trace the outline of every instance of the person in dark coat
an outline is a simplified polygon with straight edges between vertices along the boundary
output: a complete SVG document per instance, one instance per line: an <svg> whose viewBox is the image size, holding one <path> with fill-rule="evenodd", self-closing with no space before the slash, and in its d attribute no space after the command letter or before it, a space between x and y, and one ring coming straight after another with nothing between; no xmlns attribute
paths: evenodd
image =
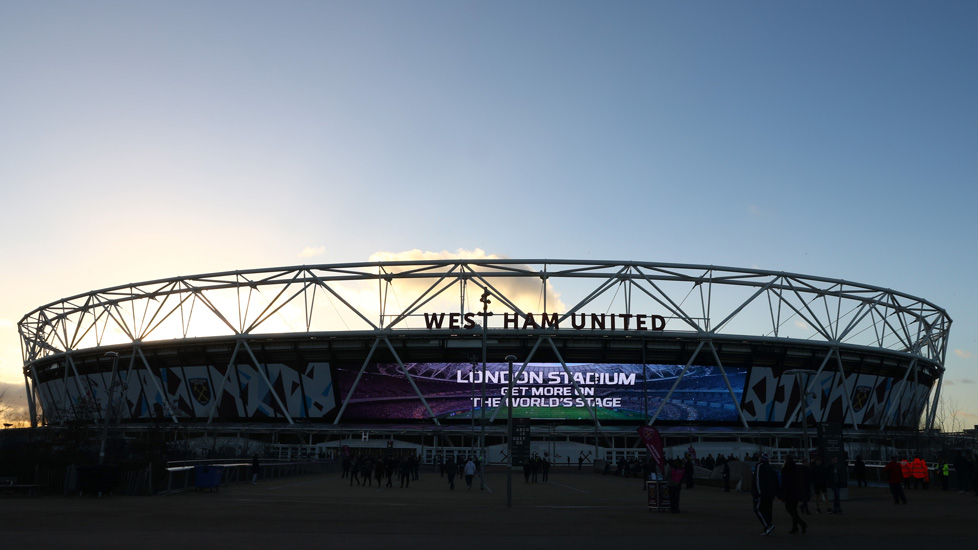
<svg viewBox="0 0 978 550"><path fill-rule="evenodd" d="M762 535L768 536L774 531L773 514L773 502L779 490L779 484L776 470L770 465L767 453L761 453L757 464L754 469L751 490L753 498L754 510L762 525Z"/></svg>
<svg viewBox="0 0 978 550"><path fill-rule="evenodd" d="M792 519L792 529L788 532L791 534L797 534L800 526L802 535L807 531L807 524L799 517L799 503L803 497L804 491L803 487L804 479L802 469L798 467L792 456L787 456L781 471L781 498L784 503L786 510Z"/></svg>
<svg viewBox="0 0 978 550"><path fill-rule="evenodd" d="M258 478L260 474L261 469L259 455L255 454L252 461L252 484L257 484Z"/></svg>
<svg viewBox="0 0 978 550"><path fill-rule="evenodd" d="M827 481L825 465L822 462L820 457L816 457L811 467L811 475L814 494L814 498L817 512L821 513L820 501L824 501L828 505L827 492Z"/></svg>
<svg viewBox="0 0 978 550"><path fill-rule="evenodd" d="M457 472L457 466L453 459L450 456L445 463L444 468L446 476L447 475L449 484L451 490L454 490L454 483Z"/></svg>
<svg viewBox="0 0 978 550"><path fill-rule="evenodd" d="M731 475L729 462L724 460L722 468L722 475L724 487L724 492L730 492L730 479Z"/></svg>
<svg viewBox="0 0 978 550"><path fill-rule="evenodd" d="M811 516L811 513L808 504L812 497L812 470L808 459L803 459L800 466L800 471L802 479L802 494L799 508L800 512Z"/></svg>
<svg viewBox="0 0 978 550"><path fill-rule="evenodd" d="M694 485L694 463L691 457L687 454L684 461L683 465L684 471L684 479L687 489L692 489Z"/></svg>
<svg viewBox="0 0 978 550"><path fill-rule="evenodd" d="M867 469L861 455L856 457L854 465L854 473L858 487L868 487L867 476Z"/></svg>
<svg viewBox="0 0 978 550"><path fill-rule="evenodd" d="M677 458L670 463L666 469L665 473L667 481L667 488L669 496L671 513L680 513L679 505L683 479L685 474L682 462Z"/></svg>
<svg viewBox="0 0 978 550"><path fill-rule="evenodd" d="M840 464L837 456L832 456L830 462L826 468L826 476L829 487L833 492L833 500L832 507L827 511L830 513L842 514L840 493L842 488L846 486L846 475L844 466Z"/></svg>

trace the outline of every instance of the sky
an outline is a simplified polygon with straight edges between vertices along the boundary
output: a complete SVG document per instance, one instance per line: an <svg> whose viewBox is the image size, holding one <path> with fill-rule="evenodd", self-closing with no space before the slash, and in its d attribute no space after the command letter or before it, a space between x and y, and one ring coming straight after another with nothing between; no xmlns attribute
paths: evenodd
<svg viewBox="0 0 978 550"><path fill-rule="evenodd" d="M978 244L978 31L978 3L971 1L547 1L102 1L0 1L0 377L8 405L23 406L24 382L16 322L33 309L67 296L126 283L207 272L304 264L366 261L377 253L491 254L503 257L669 262L767 269L850 280L906 292L945 308L953 321L943 391L962 428L978 424Z"/></svg>

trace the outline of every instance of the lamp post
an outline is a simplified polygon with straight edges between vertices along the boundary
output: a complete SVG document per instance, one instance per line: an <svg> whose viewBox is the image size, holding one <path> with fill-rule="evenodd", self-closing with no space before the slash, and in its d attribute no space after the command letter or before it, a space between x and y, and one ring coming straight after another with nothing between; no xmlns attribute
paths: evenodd
<svg viewBox="0 0 978 550"><path fill-rule="evenodd" d="M105 357L112 357L112 370L107 395L107 399L105 411L103 414L103 428L99 456L99 465L104 464L104 459L110 418L114 410L113 400L116 383L118 360L118 353L113 351L105 353Z"/></svg>
<svg viewBox="0 0 978 550"><path fill-rule="evenodd" d="M511 508L512 482L512 403L513 377L513 363L517 358L513 355L508 355L505 359L508 364L508 382L507 405L507 429L508 433L507 440L507 452L509 462L506 467L507 473L507 508Z"/></svg>
<svg viewBox="0 0 978 550"><path fill-rule="evenodd" d="M480 473L480 489L485 490L485 469L486 465L485 440L485 434L486 382L487 344L487 332L488 318L491 314L488 311L488 306L491 302L489 288L485 288L480 300L483 305L482 323L483 327L482 336L482 376L480 409L481 417L480 450L480 465L482 469Z"/></svg>
<svg viewBox="0 0 978 550"><path fill-rule="evenodd" d="M807 428L807 403L809 395L814 395L814 392L808 392L808 376L818 372L810 369L792 369L784 372L787 375L806 376L802 388L802 418L803 436L805 448L805 453L803 458L808 458L810 453L811 448Z"/></svg>

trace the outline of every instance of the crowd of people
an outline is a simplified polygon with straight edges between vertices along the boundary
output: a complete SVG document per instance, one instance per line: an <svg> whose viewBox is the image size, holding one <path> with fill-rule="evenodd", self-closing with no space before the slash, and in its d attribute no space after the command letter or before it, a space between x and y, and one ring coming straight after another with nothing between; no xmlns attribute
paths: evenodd
<svg viewBox="0 0 978 550"><path fill-rule="evenodd" d="M754 511L762 526L762 535L769 536L774 532L773 510L774 500L781 501L792 521L790 534L806 533L809 525L802 517L812 514L809 505L813 503L817 513L842 514L841 490L848 486L850 466L844 455L834 454L823 460L821 456L797 459L789 454L779 468L771 463L766 453L744 454L743 461L752 465L749 479ZM974 453L960 452L950 462L941 457L933 468L921 457L893 458L882 468L880 479L887 481L895 505L907 505L907 489L928 490L933 482L942 490L950 490L951 471L955 473L959 494L978 494L978 464ZM682 488L693 489L695 466L711 470L721 468L724 492L731 489L731 465L740 460L732 454L697 458L690 452L667 461L664 469L660 470L651 458L618 458L613 474L623 477L640 477L644 491L646 479L662 479L666 481L671 512L679 513ZM342 457L342 477L359 486L393 487L395 475L401 488L409 488L411 480L417 480L420 461L416 454L379 456L350 454ZM463 479L471 491L475 477L482 475L482 463L478 457L460 455L456 458L451 456L436 462L436 468L453 491L457 476ZM522 462L525 483L548 482L551 461L549 455L534 454ZM860 455L850 467L856 487L868 486L868 467ZM611 474L610 460L605 466L605 474ZM582 451L579 469L585 459Z"/></svg>
<svg viewBox="0 0 978 550"><path fill-rule="evenodd" d="M376 486L393 487L393 479L396 474L401 488L410 488L410 481L419 479L420 460L413 454L402 456L389 455L384 457L354 454L350 455L344 454L341 460L342 474L343 479L349 479L350 487L355 483L359 486L370 487L376 480ZM382 484L386 478L386 485Z"/></svg>

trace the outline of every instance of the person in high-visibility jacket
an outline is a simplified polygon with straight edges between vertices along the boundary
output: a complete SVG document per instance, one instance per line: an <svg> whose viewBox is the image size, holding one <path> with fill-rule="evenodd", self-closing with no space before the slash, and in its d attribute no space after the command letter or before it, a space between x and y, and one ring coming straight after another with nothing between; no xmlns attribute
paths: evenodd
<svg viewBox="0 0 978 550"><path fill-rule="evenodd" d="M941 490L945 491L949 490L949 465L945 459L941 458L938 465L936 472L940 480L941 486Z"/></svg>
<svg viewBox="0 0 978 550"><path fill-rule="evenodd" d="M916 456L911 463L911 473L914 480L913 484L915 489L922 484L925 490L927 487L927 479L929 476L927 471L926 464L923 460Z"/></svg>
<svg viewBox="0 0 978 550"><path fill-rule="evenodd" d="M900 461L900 467L903 478L903 483L905 488L910 489L910 480L912 479L910 462L906 457Z"/></svg>

